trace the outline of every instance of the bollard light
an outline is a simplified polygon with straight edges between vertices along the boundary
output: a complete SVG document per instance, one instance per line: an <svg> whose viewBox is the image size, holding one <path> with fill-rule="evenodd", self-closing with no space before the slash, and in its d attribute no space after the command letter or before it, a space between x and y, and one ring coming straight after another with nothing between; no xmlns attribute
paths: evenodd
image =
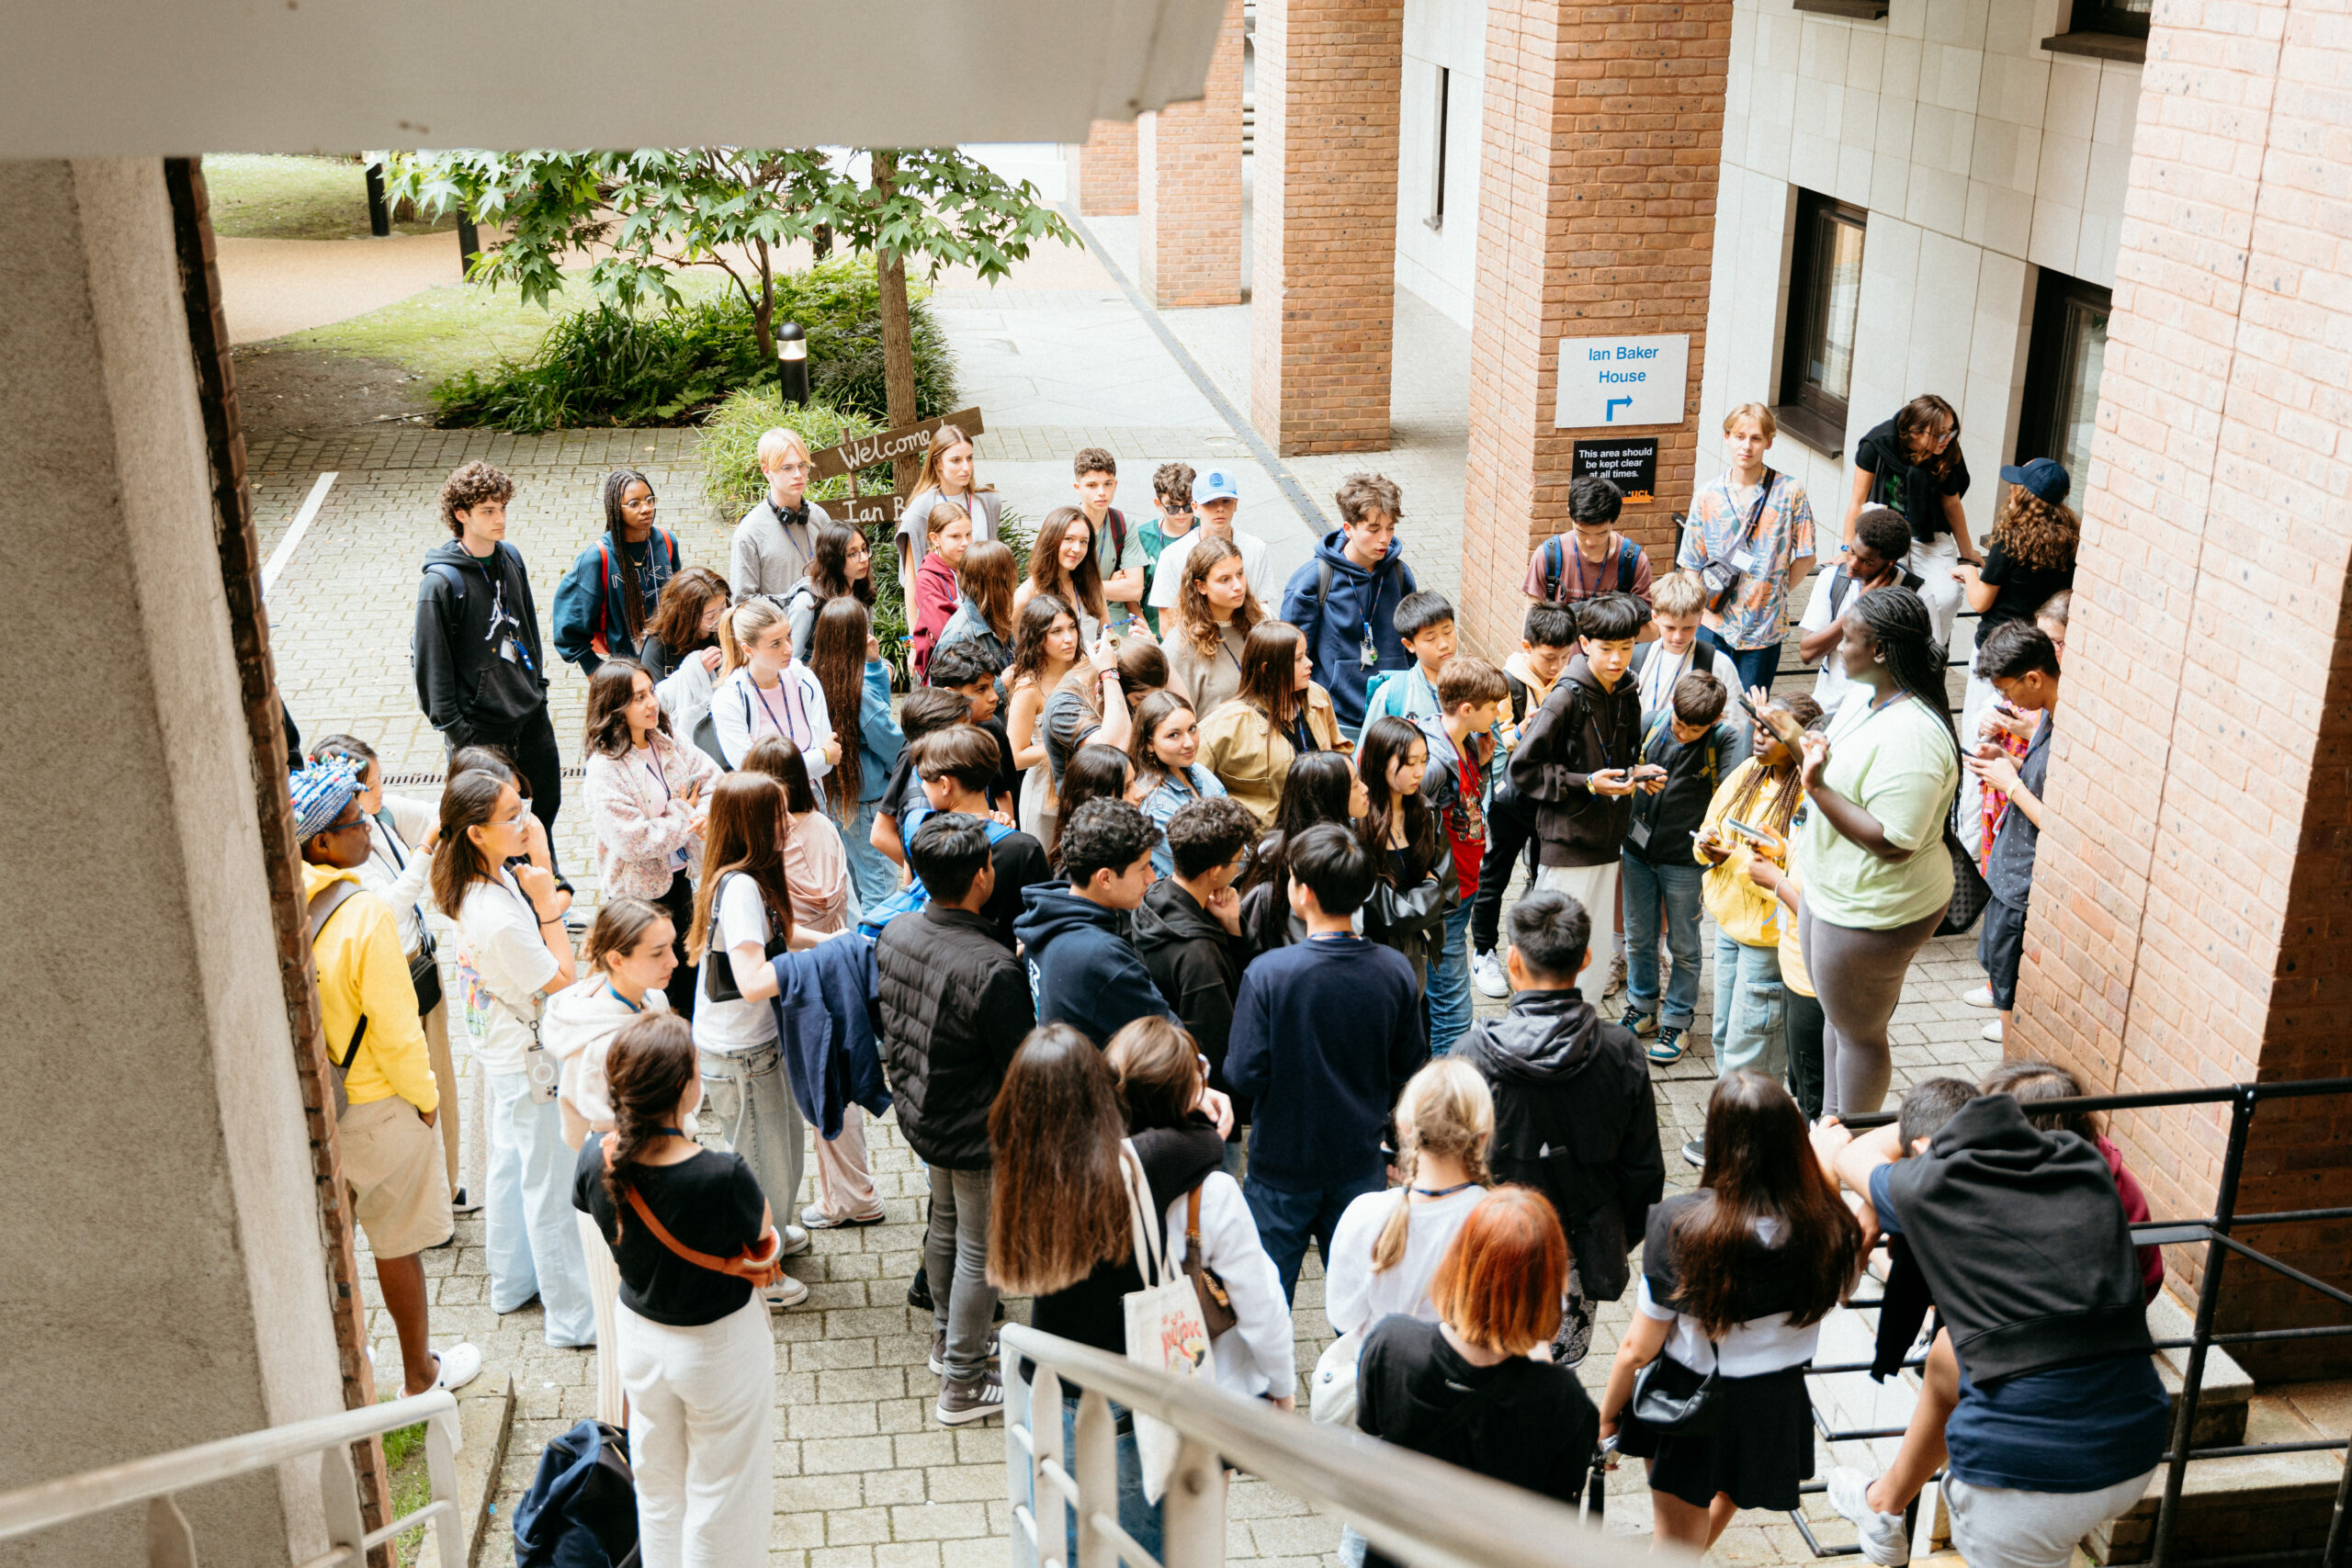
<svg viewBox="0 0 2352 1568"><path fill-rule="evenodd" d="M786 403L797 406L807 404L809 400L809 370L807 359L807 344L804 330L796 322L787 321L777 324L774 333L777 355L781 393Z"/></svg>

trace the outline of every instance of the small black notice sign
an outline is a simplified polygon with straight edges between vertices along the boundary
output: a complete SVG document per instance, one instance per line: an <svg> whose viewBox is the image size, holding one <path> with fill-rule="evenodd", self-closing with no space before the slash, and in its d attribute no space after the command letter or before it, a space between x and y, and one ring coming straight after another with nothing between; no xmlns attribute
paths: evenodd
<svg viewBox="0 0 2352 1568"><path fill-rule="evenodd" d="M1617 485L1629 503L1648 503L1655 501L1658 445L1655 437L1608 441L1577 441L1574 449L1574 473L1579 476L1589 475L1610 479Z"/></svg>

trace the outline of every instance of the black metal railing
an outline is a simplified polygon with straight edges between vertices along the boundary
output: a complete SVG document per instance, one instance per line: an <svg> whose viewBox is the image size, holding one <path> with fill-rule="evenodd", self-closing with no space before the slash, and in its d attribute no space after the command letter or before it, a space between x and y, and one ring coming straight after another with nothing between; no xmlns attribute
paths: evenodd
<svg viewBox="0 0 2352 1568"><path fill-rule="evenodd" d="M2235 1211L2248 1136L2257 1108L2266 1101L2352 1094L2352 1077L2109 1095L2035 1102L2036 1115L2058 1109L2086 1112L2228 1104L2232 1115L2211 1216L2194 1220L2151 1221L2132 1225L2134 1245L2207 1245L2191 1335L2154 1341L2155 1349L2188 1351L2168 1446L2165 1487L2147 1561L2152 1568L2242 1568L2319 1560L2322 1568L2343 1568L2352 1538L2352 1461L2343 1467L2325 1542L2322 1546L2177 1561L2172 1555L2187 1466L2194 1461L2346 1450L2350 1438L2193 1448L2192 1439L2209 1351L2212 1346L2277 1343L2352 1335L2352 1324L2215 1333L2213 1326L2225 1264L2235 1255L2351 1308L2352 1294L2239 1241L2232 1233L2239 1227L2352 1220L2352 1206L2240 1214ZM1814 1426L1824 1444L1901 1438L1905 1428L1835 1429L1815 1405ZM1857 1556L1860 1546L1824 1547L1799 1508L1790 1516L1815 1557ZM1859 1130L1894 1122L1892 1111L1843 1118L1843 1124ZM1811 1366L1812 1377L1868 1371L1870 1362ZM1916 1531L1917 1497L1906 1511L1906 1529ZM1825 1492L1826 1483L1801 1485L1804 1494ZM1864 1311L1881 1304L1870 1299L1848 1303ZM1924 1357L1904 1361L1908 1370L1923 1366Z"/></svg>

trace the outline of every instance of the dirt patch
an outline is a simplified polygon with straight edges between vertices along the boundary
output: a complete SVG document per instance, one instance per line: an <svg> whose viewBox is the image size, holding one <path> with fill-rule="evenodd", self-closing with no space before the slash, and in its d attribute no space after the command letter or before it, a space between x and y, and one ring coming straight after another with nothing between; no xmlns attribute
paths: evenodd
<svg viewBox="0 0 2352 1568"><path fill-rule="evenodd" d="M394 423L431 424L434 413L424 376L400 364L384 359L291 347L269 348L237 347L232 354L243 431L249 442L279 435L386 427Z"/></svg>

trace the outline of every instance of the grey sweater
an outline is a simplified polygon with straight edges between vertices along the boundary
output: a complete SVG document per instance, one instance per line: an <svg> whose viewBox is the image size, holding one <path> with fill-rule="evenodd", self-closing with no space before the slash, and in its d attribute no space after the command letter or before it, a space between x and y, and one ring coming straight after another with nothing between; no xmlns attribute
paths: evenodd
<svg viewBox="0 0 2352 1568"><path fill-rule="evenodd" d="M756 592L785 596L806 576L817 530L831 521L820 505L806 501L808 522L805 528L785 529L771 499L763 496L744 516L734 533L729 559L729 586L735 602Z"/></svg>

